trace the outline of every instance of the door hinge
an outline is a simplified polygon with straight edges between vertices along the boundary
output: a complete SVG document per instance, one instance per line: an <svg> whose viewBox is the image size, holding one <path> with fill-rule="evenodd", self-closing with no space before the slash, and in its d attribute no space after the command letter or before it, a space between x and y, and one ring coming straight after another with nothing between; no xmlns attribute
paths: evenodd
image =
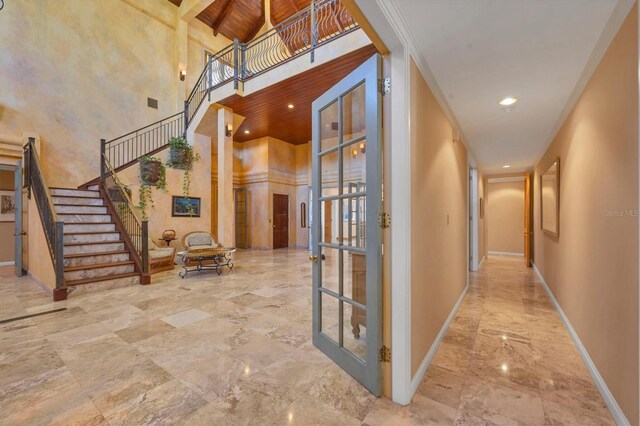
<svg viewBox="0 0 640 426"><path fill-rule="evenodd" d="M391 219L390 220L390 215L386 213L381 213L378 217L378 225L382 228L386 228L390 227Z"/></svg>
<svg viewBox="0 0 640 426"><path fill-rule="evenodd" d="M379 84L379 88L380 92L384 95L390 93L391 89L391 79L389 78L383 78L385 79L380 79Z"/></svg>
<svg viewBox="0 0 640 426"><path fill-rule="evenodd" d="M378 357L379 362L382 362L387 363L391 362L391 349L388 347L383 345L379 350Z"/></svg>

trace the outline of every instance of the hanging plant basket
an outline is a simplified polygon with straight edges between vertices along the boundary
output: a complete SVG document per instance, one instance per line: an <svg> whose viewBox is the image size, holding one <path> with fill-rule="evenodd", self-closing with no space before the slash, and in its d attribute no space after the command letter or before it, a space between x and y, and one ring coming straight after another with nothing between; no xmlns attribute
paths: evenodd
<svg viewBox="0 0 640 426"><path fill-rule="evenodd" d="M161 161L156 159L140 159L140 177L142 185L151 186L157 186L158 182L161 178L163 174L163 169L164 167Z"/></svg>
<svg viewBox="0 0 640 426"><path fill-rule="evenodd" d="M178 169L185 169L190 168L191 164L190 160L192 155L190 147L178 147L170 146L170 161L171 167Z"/></svg>

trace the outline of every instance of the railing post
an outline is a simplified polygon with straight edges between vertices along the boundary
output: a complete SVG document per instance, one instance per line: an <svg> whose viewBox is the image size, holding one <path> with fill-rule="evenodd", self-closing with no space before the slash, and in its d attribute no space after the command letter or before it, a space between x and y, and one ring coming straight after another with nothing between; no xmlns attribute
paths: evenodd
<svg viewBox="0 0 640 426"><path fill-rule="evenodd" d="M31 162L33 154L33 147L35 142L35 138L29 136L28 142L25 146L24 153L24 174L23 188L27 188L27 195L28 199L31 199L31 176L32 164Z"/></svg>
<svg viewBox="0 0 640 426"><path fill-rule="evenodd" d="M315 46L317 42L316 38L317 30L316 14L315 1L312 0L310 6L310 27L311 25L310 32L311 39L310 48L310 58L312 64L315 59Z"/></svg>
<svg viewBox="0 0 640 426"><path fill-rule="evenodd" d="M243 83L244 83L246 76L246 53L247 43L242 43L241 46L241 79Z"/></svg>
<svg viewBox="0 0 640 426"><path fill-rule="evenodd" d="M106 144L106 140L104 139L100 139L100 183L103 184L106 178L106 167L105 162Z"/></svg>
<svg viewBox="0 0 640 426"><path fill-rule="evenodd" d="M64 222L58 220L55 224L55 245L54 258L55 264L56 286L59 289L64 288L64 257L63 253L64 249L64 242L63 238L64 234Z"/></svg>
<svg viewBox="0 0 640 426"><path fill-rule="evenodd" d="M141 257L142 261L143 271L144 274L148 274L149 270L149 264L148 253L149 249L148 240L148 221L144 220L143 219L142 223L142 239L141 243L142 249Z"/></svg>
<svg viewBox="0 0 640 426"><path fill-rule="evenodd" d="M237 90L238 88L238 65L239 60L238 56L239 48L239 42L238 38L234 38L233 45L233 57L234 79L234 89Z"/></svg>
<svg viewBox="0 0 640 426"><path fill-rule="evenodd" d="M213 56L210 56L205 66L207 70L206 71L208 75L208 86L207 90L208 94L208 100L210 103L211 99L211 93L213 85L213 69L212 64L213 60Z"/></svg>
<svg viewBox="0 0 640 426"><path fill-rule="evenodd" d="M186 139L187 130L189 121L188 113L189 105L189 101L185 99L184 104L184 110L183 129L183 137Z"/></svg>

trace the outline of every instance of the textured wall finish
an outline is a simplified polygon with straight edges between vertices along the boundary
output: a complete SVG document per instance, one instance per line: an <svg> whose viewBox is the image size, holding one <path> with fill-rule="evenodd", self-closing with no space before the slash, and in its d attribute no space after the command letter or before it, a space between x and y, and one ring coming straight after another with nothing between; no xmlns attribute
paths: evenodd
<svg viewBox="0 0 640 426"><path fill-rule="evenodd" d="M489 183L487 186L487 194L485 202L485 213L489 224L488 243L488 251L505 253L522 254L524 249L524 181L518 181L516 182L501 182Z"/></svg>
<svg viewBox="0 0 640 426"><path fill-rule="evenodd" d="M631 424L639 424L638 403L638 166L638 30L637 5L630 12L574 107L536 168L534 180L534 233L535 245L534 260L600 373ZM560 238L550 237L540 230L540 175L552 164L556 157L560 157Z"/></svg>

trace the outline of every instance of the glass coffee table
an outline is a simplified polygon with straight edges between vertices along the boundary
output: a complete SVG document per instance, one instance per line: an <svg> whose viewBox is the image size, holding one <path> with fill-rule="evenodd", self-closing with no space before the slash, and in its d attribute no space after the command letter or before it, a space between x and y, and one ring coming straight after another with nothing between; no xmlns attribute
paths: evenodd
<svg viewBox="0 0 640 426"><path fill-rule="evenodd" d="M177 255L182 258L184 271L180 272L179 275L182 279L190 272L196 271L200 272L204 270L215 270L219 276L222 272L222 268L226 266L232 271L234 264L231 258L231 254L235 252L237 248L221 247L218 248L212 248L194 249L178 252Z"/></svg>

